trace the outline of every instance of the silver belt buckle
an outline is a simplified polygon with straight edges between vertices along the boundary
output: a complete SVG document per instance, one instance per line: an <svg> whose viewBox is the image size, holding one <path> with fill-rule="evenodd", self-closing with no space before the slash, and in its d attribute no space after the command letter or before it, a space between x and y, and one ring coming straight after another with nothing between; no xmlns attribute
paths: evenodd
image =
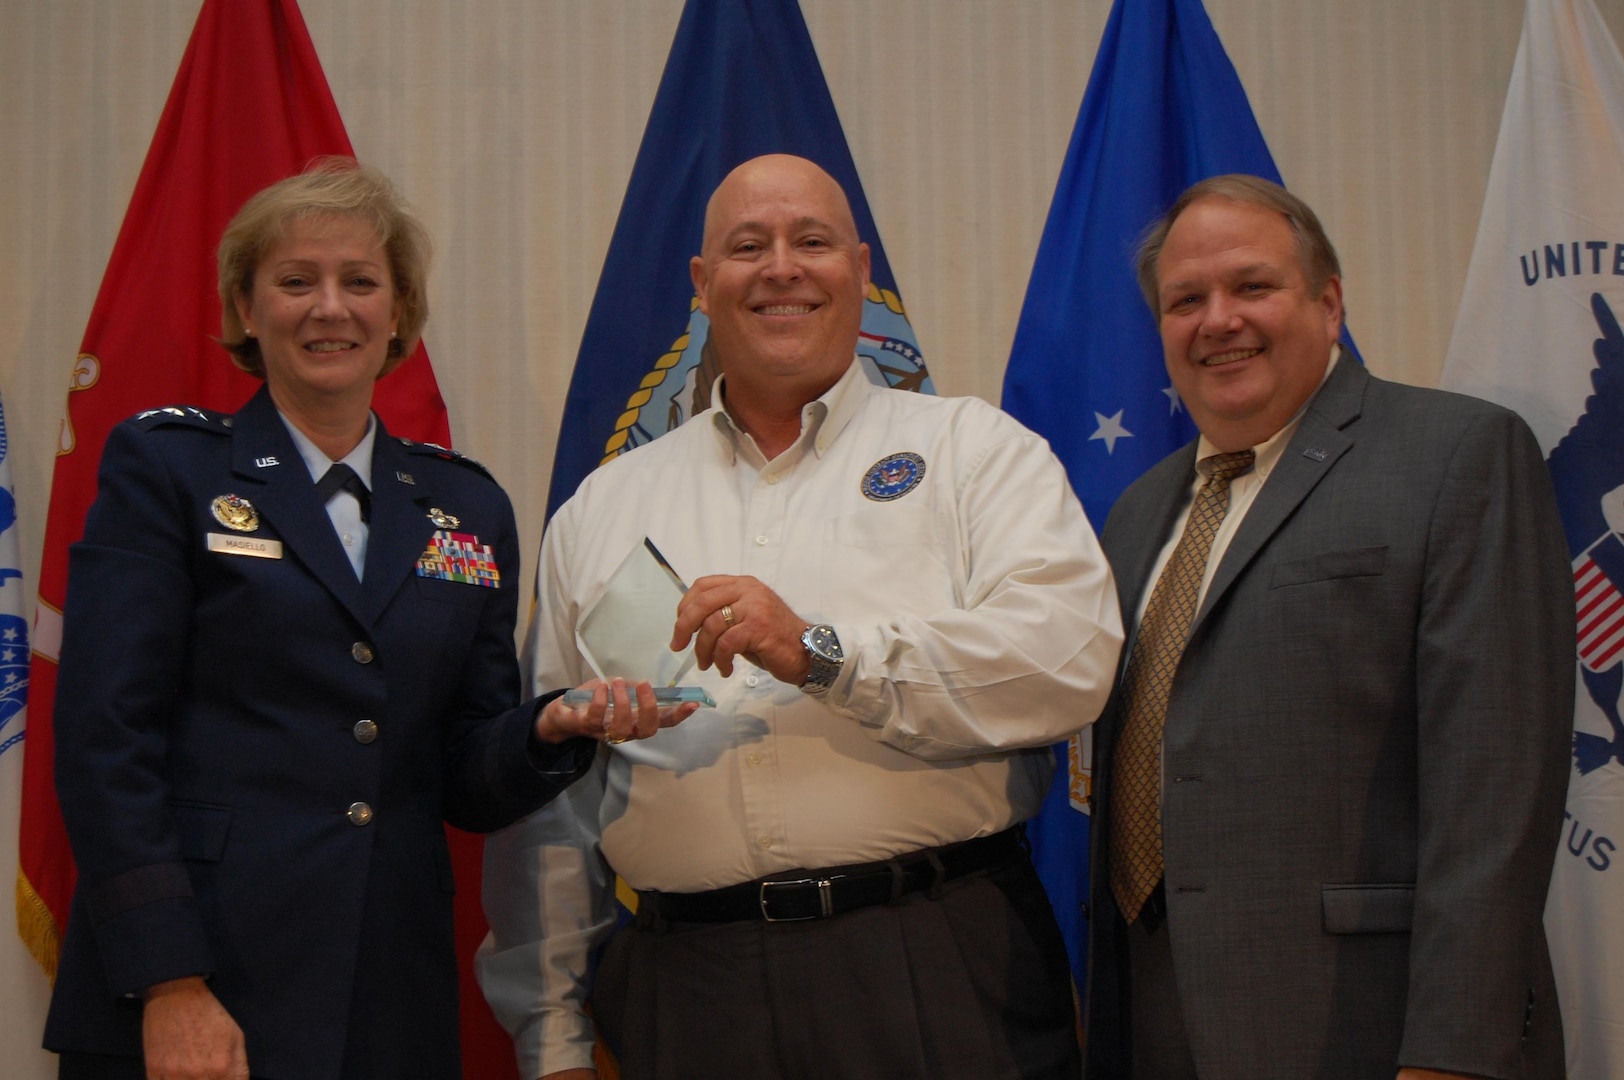
<svg viewBox="0 0 1624 1080"><path fill-rule="evenodd" d="M831 879L808 879L763 882L760 887L759 904L764 921L775 922L807 921L822 918L827 918L833 915ZM768 892L770 888L779 887L805 886L814 884L818 890L820 914L816 914L784 917L775 917L771 915L768 906Z"/></svg>

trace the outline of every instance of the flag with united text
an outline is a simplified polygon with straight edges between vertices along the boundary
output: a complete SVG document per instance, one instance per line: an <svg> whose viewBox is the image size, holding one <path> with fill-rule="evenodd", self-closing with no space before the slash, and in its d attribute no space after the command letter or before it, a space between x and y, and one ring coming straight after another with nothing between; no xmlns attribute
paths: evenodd
<svg viewBox="0 0 1624 1080"><path fill-rule="evenodd" d="M1624 60L1592 0L1528 0L1472 260L1441 380L1444 387L1500 401L1523 414L1546 452L1573 559L1578 651L1574 664L1578 686L1568 797L1545 917L1563 1019L1569 1076L1575 1080L1608 1080L1624 1075L1624 823L1624 459L1624 113Z"/></svg>

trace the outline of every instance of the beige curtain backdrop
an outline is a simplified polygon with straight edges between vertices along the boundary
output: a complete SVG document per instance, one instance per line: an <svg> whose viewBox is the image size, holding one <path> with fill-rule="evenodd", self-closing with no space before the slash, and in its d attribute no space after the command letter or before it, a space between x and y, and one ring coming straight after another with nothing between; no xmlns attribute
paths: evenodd
<svg viewBox="0 0 1624 1080"><path fill-rule="evenodd" d="M562 402L597 279L683 0L302 0L314 42L358 154L390 173L419 209L437 243L427 337L459 447L488 464L513 496L528 553L523 582L530 587ZM801 0L896 277L941 393L997 399L1031 265L1110 0ZM1431 385L1441 365L1469 259L1522 17L1522 0L1206 0L1286 181L1320 211L1343 256L1352 327L1373 370L1401 381ZM199 7L198 0L0 0L0 376L29 592L37 578L57 433L72 364L130 194ZM3 1004L12 1055L51 1075L46 1054L28 1054L44 1021L41 996ZM1624 27L1624 0L1598 0L1616 36Z"/></svg>
<svg viewBox="0 0 1624 1080"><path fill-rule="evenodd" d="M525 536L528 589L565 391L610 234L682 7L682 0L302 0L311 34L358 154L391 174L422 213L436 241L428 340L459 447L489 465L513 496ZM1107 14L1109 0L801 0L904 299L941 393L997 399L1032 260ZM1521 0L1208 0L1207 5L1287 182L1320 211L1343 255L1352 327L1374 371L1409 383L1432 384L1441 364L1469 257L1522 18ZM57 433L69 372L132 188L199 6L198 0L0 0L0 374L28 581L36 579ZM1624 28L1624 0L1601 0L1615 33Z"/></svg>

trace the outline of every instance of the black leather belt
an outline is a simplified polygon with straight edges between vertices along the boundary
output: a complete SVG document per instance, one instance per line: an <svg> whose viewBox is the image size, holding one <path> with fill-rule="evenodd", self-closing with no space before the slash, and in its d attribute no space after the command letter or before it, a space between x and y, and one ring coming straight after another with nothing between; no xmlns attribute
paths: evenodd
<svg viewBox="0 0 1624 1080"><path fill-rule="evenodd" d="M698 893L638 892L637 926L645 929L669 922L716 923L751 920L778 922L824 919L861 908L891 903L910 893L933 889L947 882L1011 862L1025 851L1023 829L1017 826L994 835L903 855L891 860L811 871L796 870L787 874Z"/></svg>

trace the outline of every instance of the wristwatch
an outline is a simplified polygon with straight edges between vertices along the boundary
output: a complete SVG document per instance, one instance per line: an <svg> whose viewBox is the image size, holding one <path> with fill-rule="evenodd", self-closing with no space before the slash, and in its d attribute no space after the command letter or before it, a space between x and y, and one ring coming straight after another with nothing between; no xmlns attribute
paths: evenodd
<svg viewBox="0 0 1624 1080"><path fill-rule="evenodd" d="M843 650L833 627L827 624L815 624L807 627L800 638L811 662L810 673L799 689L806 693L818 696L827 691L840 674L844 660Z"/></svg>

